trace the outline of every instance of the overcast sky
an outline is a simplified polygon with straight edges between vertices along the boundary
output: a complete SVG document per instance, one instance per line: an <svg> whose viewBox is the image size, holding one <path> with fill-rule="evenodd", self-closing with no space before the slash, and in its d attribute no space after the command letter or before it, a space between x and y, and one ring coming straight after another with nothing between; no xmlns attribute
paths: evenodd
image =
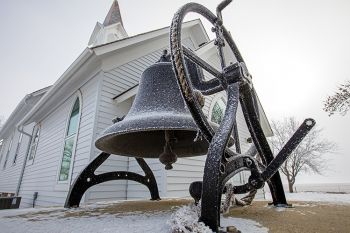
<svg viewBox="0 0 350 233"><path fill-rule="evenodd" d="M294 116L301 121L305 118L312 117L316 120L319 127L324 129L323 136L337 143L339 147L339 153L326 156L332 160L324 176L314 175L304 175L298 179L296 183L333 182L350 182L350 145L348 133L350 129L350 113L346 116L328 116L322 109L325 98L336 90L337 86L350 78L350 0L296 0L292 1L282 0L235 0L223 13L225 26L232 34L254 78L255 86L268 118L277 120L290 116ZM103 22L113 0L0 0L0 11L1 32L0 41L0 116L8 117L25 94L53 84L86 47L91 33L97 21ZM182 5L188 2L183 0L149 0L145 1L135 0L119 0L124 25L129 36L170 25L173 14ZM219 1L205 0L197 0L213 11ZM198 15L191 15L188 19L198 18Z"/></svg>

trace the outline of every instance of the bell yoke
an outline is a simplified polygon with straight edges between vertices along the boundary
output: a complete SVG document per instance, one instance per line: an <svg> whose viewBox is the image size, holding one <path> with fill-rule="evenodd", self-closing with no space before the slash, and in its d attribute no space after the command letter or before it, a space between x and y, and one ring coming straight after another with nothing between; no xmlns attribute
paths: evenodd
<svg viewBox="0 0 350 233"><path fill-rule="evenodd" d="M263 187L266 182L269 186L275 206L288 206L278 170L315 124L314 119L306 119L291 138L275 157L272 153L260 123L257 99L250 74L239 51L230 34L223 25L223 21L221 11L233 0L225 0L218 5L215 15L201 4L193 3L184 4L175 14L170 29L170 56L165 52L158 62L147 68L142 74L137 95L128 114L123 118L117 118L116 122L104 131L101 137L96 140L95 146L102 151L79 175L71 187L67 197L65 207L73 207L78 206L83 195L87 189L97 184L112 180L132 180L140 183L148 187L152 200L160 200L156 179L144 158L157 158L165 165L165 169L172 169L172 164L176 162L178 157L185 157L207 155L204 170L203 180L192 183L189 191L197 203L201 200L201 214L199 220L203 222L215 232L219 232L220 222L220 211L221 197L227 181L240 172L245 170L251 173L247 183L229 188L235 194L254 192L258 189ZM184 17L191 12L198 13L209 21L213 26L212 30L215 34L214 44L217 48L220 65L220 71L199 57L191 50L181 44L181 28ZM95 175L96 169L111 155L117 155L134 157L145 173L144 176L131 172L118 171ZM204 103L204 96L213 95L221 91L225 91L227 96L226 110L220 125L209 122L202 110ZM236 121L238 102L239 102L253 142L251 147L247 152L241 154ZM230 49L236 60L227 64L223 49L226 45ZM211 75L212 79L206 79L203 74L203 69ZM235 143L235 150L231 147Z"/></svg>

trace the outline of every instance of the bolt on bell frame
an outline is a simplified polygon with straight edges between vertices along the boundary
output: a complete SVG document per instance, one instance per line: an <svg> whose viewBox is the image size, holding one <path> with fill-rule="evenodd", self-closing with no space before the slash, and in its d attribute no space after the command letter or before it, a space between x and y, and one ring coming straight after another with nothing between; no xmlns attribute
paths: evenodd
<svg viewBox="0 0 350 233"><path fill-rule="evenodd" d="M201 196L201 215L200 219L214 231L218 231L220 224L220 208L221 196L226 182L240 171L247 170L251 172L248 182L243 185L233 187L236 194L246 193L263 187L266 181L271 191L274 206L286 206L287 202L278 169L303 139L316 123L313 119L306 119L278 154L274 157L263 131L259 119L259 112L257 101L252 82L252 78L237 47L230 34L223 25L223 21L221 11L233 0L224 0L217 7L215 15L205 7L196 3L188 3L181 7L174 15L170 30L170 41L171 59L178 83L186 103L196 123L205 139L210 143L205 165ZM181 42L181 29L184 16L191 12L198 13L215 26L211 29L215 34L214 44L217 48L221 66L221 72L199 57L191 50L183 46ZM195 95L198 91L204 95L211 95L221 91L226 91L227 97L226 110L222 121L216 133L210 125ZM227 144L235 125L238 102L240 103L253 143L250 149L242 155L239 150L233 151L228 148ZM194 67L198 69L202 68L215 78L205 81L203 76L189 76L189 71ZM224 57L223 47L227 44L238 61L233 64L227 64ZM254 157L257 153L261 159L261 163Z"/></svg>

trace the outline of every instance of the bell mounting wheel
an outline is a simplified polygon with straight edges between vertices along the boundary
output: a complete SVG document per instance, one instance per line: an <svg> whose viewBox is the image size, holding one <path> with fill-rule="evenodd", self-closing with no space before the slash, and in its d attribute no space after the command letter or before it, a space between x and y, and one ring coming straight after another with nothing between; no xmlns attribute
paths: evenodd
<svg viewBox="0 0 350 233"><path fill-rule="evenodd" d="M225 0L217 6L216 15L202 5L195 3L188 3L181 7L174 15L170 30L170 45L172 65L184 99L196 123L205 139L210 143L206 160L203 179L201 196L202 202L200 219L214 231L218 231L220 223L220 200L226 182L237 173L243 170L249 170L251 174L247 183L240 186L233 187L234 193L246 193L262 187L266 181L271 191L274 205L287 205L287 203L278 169L316 123L313 119L306 119L280 152L274 157L260 124L257 100L251 77L240 53L230 34L224 26L221 11L233 0ZM182 23L186 15L191 12L197 13L207 19L213 26L212 30L215 34L214 44L217 48L220 65L220 70L214 67L204 60L197 56L195 52L182 45L181 38ZM227 97L226 110L219 127L215 133L202 110L202 106L199 102L198 93L205 95L212 95L225 90ZM246 153L241 154L238 143L237 129L235 124L237 110L239 101L253 142L251 147ZM236 62L227 64L225 60L224 51L227 45L236 58ZM236 151L232 151L227 145L232 131L235 136ZM205 81L201 70L206 71L214 77ZM258 162L255 157L256 153L260 156L262 163ZM197 75L189 75L193 69L197 69Z"/></svg>
<svg viewBox="0 0 350 233"><path fill-rule="evenodd" d="M215 132L206 119L201 109L202 108L196 97L196 91L198 91L205 95L210 95L226 89L228 84L227 81L232 83L238 81L241 76L243 65L238 65L241 63L243 64L243 60L237 48L229 34L222 24L222 20L217 17L205 7L196 3L188 3L182 7L175 13L170 30L170 46L172 62L181 90L186 101L190 108L191 113L199 117L196 123L201 126L202 133L207 140L210 142ZM214 25L213 30L217 36L215 43L217 46L222 69L218 70L208 63L199 57L191 50L182 45L181 40L181 29L182 23L186 15L191 12L195 12L205 17L208 21ZM208 81L198 78L192 80L188 72L192 62L212 75L214 78ZM222 48L227 40L230 47L238 61L237 63L226 66ZM217 9L221 9L232 1L224 1ZM249 76L247 71L242 73ZM229 76L230 81L224 78Z"/></svg>

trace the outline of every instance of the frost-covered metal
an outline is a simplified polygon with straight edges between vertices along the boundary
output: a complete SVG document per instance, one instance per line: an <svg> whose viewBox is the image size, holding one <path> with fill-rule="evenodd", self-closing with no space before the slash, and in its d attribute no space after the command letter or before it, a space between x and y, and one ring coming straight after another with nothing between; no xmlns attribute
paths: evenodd
<svg viewBox="0 0 350 233"><path fill-rule="evenodd" d="M287 203L278 169L316 123L313 119L306 119L282 150L274 157L261 127L258 110L256 97L250 75L242 57L230 34L224 27L221 12L232 0L225 0L218 5L216 15L200 4L194 3L187 3L175 13L170 30L170 44L172 64L184 98L191 113L204 138L210 143L205 166L201 196L202 202L200 219L215 232L219 231L220 221L220 210L221 196L226 183L229 179L242 170L248 170L252 173L247 184L233 187L235 194L250 192L263 187L264 183L267 182L271 191L274 205L287 205ZM181 28L184 17L192 11L201 15L214 25L212 29L216 36L214 43L217 48L221 65L221 71L215 69L189 49L183 46L181 42ZM204 95L211 95L224 90L227 94L228 99L224 117L217 131L211 127L199 104L195 93L199 91ZM234 152L228 148L229 137L234 129L238 103L240 102L253 142L252 148L245 154L240 154L238 146ZM229 46L238 61L232 64L227 64L223 51L223 46ZM191 75L191 69L203 69L216 77L208 81L204 80L203 75ZM195 194L196 203L198 200L198 193L193 191L193 185L191 192ZM262 164L255 158L256 153L261 158Z"/></svg>
<svg viewBox="0 0 350 233"><path fill-rule="evenodd" d="M108 172L96 175L95 171L112 155L107 153L103 152L93 159L89 164L78 176L71 187L67 196L65 204L65 208L79 207L80 202L85 192L91 187L108 181L117 180L131 180L139 183L145 185L149 189L151 196L151 200L160 200L158 188L156 180L152 171L143 158L135 158L137 162L144 172L146 174L143 176L134 172L124 171L120 171Z"/></svg>
<svg viewBox="0 0 350 233"><path fill-rule="evenodd" d="M123 120L118 122L106 129L96 141L96 147L104 152L125 156L149 158L158 158L161 153L163 153L166 142L170 140L171 147L173 152L180 157L203 155L207 153L208 146L208 142L203 139L195 140L198 129L181 95L180 89L177 85L170 61L163 56L162 60L147 68L142 74L139 86L139 90L132 105L130 110ZM175 141L171 142L174 138Z"/></svg>

